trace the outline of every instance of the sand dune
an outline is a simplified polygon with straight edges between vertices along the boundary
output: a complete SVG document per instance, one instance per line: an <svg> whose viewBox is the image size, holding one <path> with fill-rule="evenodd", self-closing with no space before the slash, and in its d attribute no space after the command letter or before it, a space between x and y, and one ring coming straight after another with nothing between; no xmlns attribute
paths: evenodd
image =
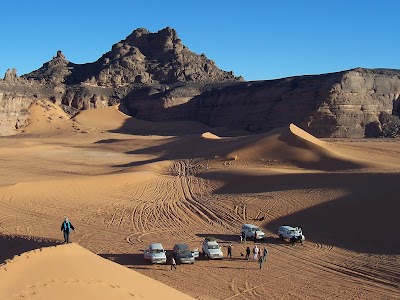
<svg viewBox="0 0 400 300"><path fill-rule="evenodd" d="M11 263L0 268L0 298L60 298L51 293L70 292L74 297L82 289L92 299L135 297L155 298L139 291L159 293L163 288L152 289L145 280L143 286L136 288L135 284L143 281L130 268L198 299L322 298L351 299L397 299L400 286L399 245L388 228L395 228L399 209L396 183L400 173L400 140L349 141L319 140L293 125L259 135L226 137L221 132L196 123L155 123L137 120L121 113L116 107L84 111L72 120L56 118L43 122L53 110L43 103L31 109L38 122L32 122L25 135L0 138L0 234L12 239L0 239L0 263L15 254L38 247L56 244L61 241L60 225L65 215L69 217L77 230L70 236L75 245L55 247L23 254ZM201 257L192 265L179 265L176 272L164 265L151 265L143 261L143 249L151 242L162 242L169 256L175 243L186 243L191 247L201 247L202 240L209 235L216 237L225 253L229 244L233 244L233 258L214 261ZM253 247L254 243L238 243L242 223L255 223L266 232L268 238L257 245L269 248L268 261L261 270L255 261L242 259L246 246ZM277 227L284 224L303 226L307 239L305 245L293 247L276 237ZM81 248L77 244L122 266L117 266ZM25 242L36 237L50 242Z"/></svg>
<svg viewBox="0 0 400 300"><path fill-rule="evenodd" d="M191 121L171 122L153 122L137 119L124 114L120 109L119 105L93 110L88 110L82 111L72 119L80 124L88 128L105 130L107 131L132 134L155 135L178 135L195 133L199 134L209 129L208 127L200 123Z"/></svg>
<svg viewBox="0 0 400 300"><path fill-rule="evenodd" d="M202 134L202 137L208 139L221 139L220 137L210 132L206 132Z"/></svg>
<svg viewBox="0 0 400 300"><path fill-rule="evenodd" d="M72 123L69 116L62 110L60 106L56 105L49 101L43 100L38 100L29 107L30 117L29 125L23 129L24 132L34 134L46 133L51 132L63 130L72 130Z"/></svg>
<svg viewBox="0 0 400 300"><path fill-rule="evenodd" d="M39 249L24 253L0 267L0 299L22 298L33 299L157 299L161 298L172 299L194 299L166 285L100 257L75 244L59 246Z"/></svg>

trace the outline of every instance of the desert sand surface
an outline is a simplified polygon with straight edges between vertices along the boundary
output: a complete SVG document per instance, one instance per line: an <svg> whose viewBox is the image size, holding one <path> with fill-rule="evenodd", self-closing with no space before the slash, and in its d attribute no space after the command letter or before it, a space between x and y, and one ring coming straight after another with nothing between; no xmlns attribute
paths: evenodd
<svg viewBox="0 0 400 300"><path fill-rule="evenodd" d="M293 124L264 134L247 136L228 137L203 125L194 123L154 123L137 120L124 114L116 107L85 111L71 119L51 103L42 101L31 109L33 123L17 136L0 138L0 264L0 299L16 299L29 295L33 299L46 299L58 290L82 300L92 293L99 299L134 297L154 299L154 292L177 294L172 298L223 299L400 299L400 241L397 237L399 202L397 183L400 177L400 139L352 140L317 139ZM143 249L151 242L161 242L169 255L175 243L187 243L191 248L200 247L205 236L215 236L226 254L228 244L233 244L233 257L220 260L208 260L201 256L193 265L179 265L172 272L169 265L151 265L143 260ZM260 270L258 262L243 259L244 248L254 246L254 242L239 243L240 226L244 223L252 223L260 227L268 236L256 245L269 250L267 261ZM302 226L306 239L304 245L293 246L277 237L277 230L280 225ZM70 235L74 244L62 245L61 223L66 215L77 230Z"/></svg>
<svg viewBox="0 0 400 300"><path fill-rule="evenodd" d="M18 298L23 299L150 299L166 298L171 299L194 299L160 282L128 269L96 255L76 244L72 244L49 247L29 251L19 256L0 268L0 272L7 278L0 282L0 299Z"/></svg>

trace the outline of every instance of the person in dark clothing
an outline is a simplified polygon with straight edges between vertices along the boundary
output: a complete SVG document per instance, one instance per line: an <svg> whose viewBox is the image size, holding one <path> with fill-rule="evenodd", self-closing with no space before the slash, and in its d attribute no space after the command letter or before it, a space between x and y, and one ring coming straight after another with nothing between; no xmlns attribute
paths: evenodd
<svg viewBox="0 0 400 300"><path fill-rule="evenodd" d="M246 242L246 233L244 232L242 232L242 241L245 242Z"/></svg>
<svg viewBox="0 0 400 300"><path fill-rule="evenodd" d="M248 260L249 260L250 255L251 251L249 247L247 247L246 250L246 254L245 259Z"/></svg>
<svg viewBox="0 0 400 300"><path fill-rule="evenodd" d="M174 268L176 271L176 262L173 256L171 256L171 270Z"/></svg>
<svg viewBox="0 0 400 300"><path fill-rule="evenodd" d="M258 260L259 264L259 268L262 269L262 266L264 261L264 257L260 255L259 259Z"/></svg>
<svg viewBox="0 0 400 300"><path fill-rule="evenodd" d="M61 231L63 232L64 236L64 243L69 243L69 237L71 230L75 230L73 225L69 221L67 217L66 217L64 221L61 226Z"/></svg>
<svg viewBox="0 0 400 300"><path fill-rule="evenodd" d="M226 256L230 256L228 257L232 258L232 245L231 243L228 247L228 255Z"/></svg>

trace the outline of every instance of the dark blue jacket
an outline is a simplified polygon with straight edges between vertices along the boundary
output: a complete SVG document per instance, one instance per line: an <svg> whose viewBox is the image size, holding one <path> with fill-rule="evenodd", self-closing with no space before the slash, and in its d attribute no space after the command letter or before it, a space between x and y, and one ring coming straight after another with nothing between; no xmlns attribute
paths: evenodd
<svg viewBox="0 0 400 300"><path fill-rule="evenodd" d="M70 232L70 229L74 230L74 226L68 221L69 222L64 221L61 226L61 231L68 233Z"/></svg>

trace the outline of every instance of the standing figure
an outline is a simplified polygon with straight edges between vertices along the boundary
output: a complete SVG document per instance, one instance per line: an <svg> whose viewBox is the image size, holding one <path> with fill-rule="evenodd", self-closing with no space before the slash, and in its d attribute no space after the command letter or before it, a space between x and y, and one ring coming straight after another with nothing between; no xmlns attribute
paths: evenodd
<svg viewBox="0 0 400 300"><path fill-rule="evenodd" d="M254 235L254 243L256 243L257 239L257 232L255 232Z"/></svg>
<svg viewBox="0 0 400 300"><path fill-rule="evenodd" d="M171 256L171 271L173 267L176 271L176 262L173 256Z"/></svg>
<svg viewBox="0 0 400 300"><path fill-rule="evenodd" d="M268 251L266 247L264 247L263 253L263 257L264 261L265 261L267 257Z"/></svg>
<svg viewBox="0 0 400 300"><path fill-rule="evenodd" d="M246 242L246 233L244 232L242 232L242 241L245 242Z"/></svg>
<svg viewBox="0 0 400 300"><path fill-rule="evenodd" d="M74 230L74 226L70 223L69 219L66 217L64 221L61 226L61 231L63 232L64 236L64 243L69 243L69 236L72 228L72 230Z"/></svg>
<svg viewBox="0 0 400 300"><path fill-rule="evenodd" d="M232 245L231 243L228 247L228 255L226 256L230 256L228 257L232 258Z"/></svg>
<svg viewBox="0 0 400 300"><path fill-rule="evenodd" d="M264 261L264 257L260 255L259 259L258 260L259 264L259 268L261 269Z"/></svg>
<svg viewBox="0 0 400 300"><path fill-rule="evenodd" d="M248 260L249 260L251 251L249 247L249 245L246 249L246 254L245 259Z"/></svg>
<svg viewBox="0 0 400 300"><path fill-rule="evenodd" d="M259 249L257 245L255 245L253 249L253 259L256 260L257 260L259 251Z"/></svg>

